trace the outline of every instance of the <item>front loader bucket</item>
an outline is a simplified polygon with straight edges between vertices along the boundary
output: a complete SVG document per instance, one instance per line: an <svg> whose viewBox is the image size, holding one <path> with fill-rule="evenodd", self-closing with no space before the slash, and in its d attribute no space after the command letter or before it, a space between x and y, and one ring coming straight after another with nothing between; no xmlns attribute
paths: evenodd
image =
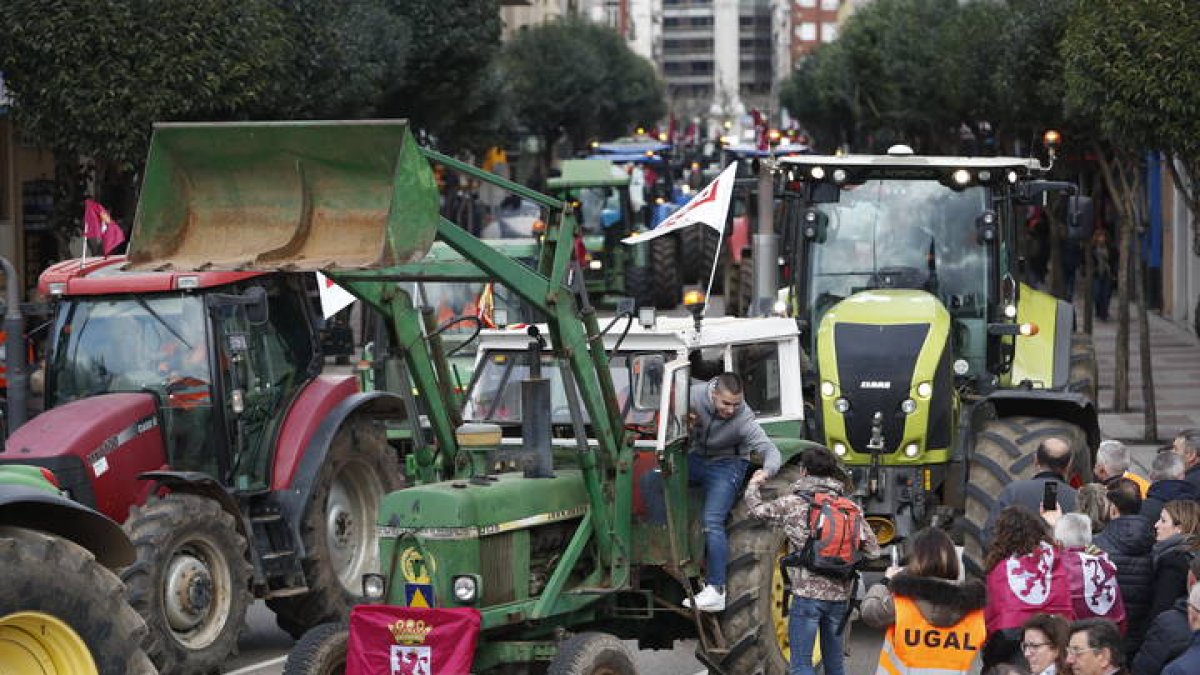
<svg viewBox="0 0 1200 675"><path fill-rule="evenodd" d="M128 252L129 267L144 269L312 270L379 267L415 261L424 256L435 237L438 220L438 195L433 173L416 146L405 121L221 123L175 123L155 125Z"/></svg>

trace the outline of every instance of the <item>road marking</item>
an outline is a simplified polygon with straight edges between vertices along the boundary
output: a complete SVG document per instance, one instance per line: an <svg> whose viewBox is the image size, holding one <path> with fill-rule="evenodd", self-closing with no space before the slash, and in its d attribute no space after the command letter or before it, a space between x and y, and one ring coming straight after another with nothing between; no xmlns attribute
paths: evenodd
<svg viewBox="0 0 1200 675"><path fill-rule="evenodd" d="M281 664L287 660L287 655L279 657L244 667L234 671L229 671L224 675L248 675L269 666Z"/></svg>

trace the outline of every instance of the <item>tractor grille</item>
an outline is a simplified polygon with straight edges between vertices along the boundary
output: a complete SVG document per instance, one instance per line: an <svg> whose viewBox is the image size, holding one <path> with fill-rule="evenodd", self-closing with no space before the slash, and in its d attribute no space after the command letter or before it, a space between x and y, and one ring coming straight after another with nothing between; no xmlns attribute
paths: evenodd
<svg viewBox="0 0 1200 675"><path fill-rule="evenodd" d="M929 325L924 323L887 325L840 323L835 326L834 340L838 363L838 375L842 394L851 404L845 416L848 440L855 452L867 453L874 413L878 411L883 414L884 453L893 453L898 449L906 417L899 405L909 394L916 360L929 331Z"/></svg>
<svg viewBox="0 0 1200 675"><path fill-rule="evenodd" d="M479 545L480 559L480 571L483 581L483 606L491 606L497 604L511 602L516 599L514 588L513 547L514 533L510 532L481 537Z"/></svg>

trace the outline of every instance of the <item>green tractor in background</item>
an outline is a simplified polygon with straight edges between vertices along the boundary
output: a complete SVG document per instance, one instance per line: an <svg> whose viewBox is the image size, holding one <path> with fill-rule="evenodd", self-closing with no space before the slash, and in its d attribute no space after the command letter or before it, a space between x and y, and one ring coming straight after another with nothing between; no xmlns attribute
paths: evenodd
<svg viewBox="0 0 1200 675"><path fill-rule="evenodd" d="M583 272L588 293L597 304L613 306L619 297L632 297L638 306L672 309L679 304L682 294L682 281L679 270L680 234L659 237L646 246L626 246L620 240L646 228L633 210L630 194L630 175L607 159L573 159L563 161L560 175L548 179L547 186L552 195L571 204L578 217L580 234L586 254Z"/></svg>
<svg viewBox="0 0 1200 675"><path fill-rule="evenodd" d="M1042 179L1049 169L1033 159L923 157L900 145L884 156L795 156L781 159L778 165L784 203L783 245L788 301L799 324L813 369L806 378L812 410L810 437L829 446L851 469L868 518L883 545L930 523L951 527L963 536L969 568L981 563L987 516L1004 484L1034 474L1033 451L1047 436L1061 436L1073 445L1075 477L1087 482L1100 435L1095 405L1097 372L1090 336L1074 334L1074 306L1020 282L1026 264L1017 252L1021 205L1047 204L1052 196L1074 195L1075 185ZM1091 215L1086 198L1069 196L1069 236L1084 238Z"/></svg>

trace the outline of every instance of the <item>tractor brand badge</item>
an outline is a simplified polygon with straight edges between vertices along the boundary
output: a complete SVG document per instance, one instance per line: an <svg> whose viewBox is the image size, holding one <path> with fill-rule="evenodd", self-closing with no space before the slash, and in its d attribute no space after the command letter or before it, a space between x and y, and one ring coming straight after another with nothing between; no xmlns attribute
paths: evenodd
<svg viewBox="0 0 1200 675"><path fill-rule="evenodd" d="M431 675L432 647L422 644L434 627L423 620L409 619L400 619L388 627L397 644L392 645L390 652L390 675Z"/></svg>
<svg viewBox="0 0 1200 675"><path fill-rule="evenodd" d="M860 389L890 389L891 385L890 381L866 380L860 382Z"/></svg>
<svg viewBox="0 0 1200 675"><path fill-rule="evenodd" d="M406 581L413 583L427 584L431 582L430 573L433 569L432 558L428 562L415 547L408 547L400 555L399 566L402 574Z"/></svg>

